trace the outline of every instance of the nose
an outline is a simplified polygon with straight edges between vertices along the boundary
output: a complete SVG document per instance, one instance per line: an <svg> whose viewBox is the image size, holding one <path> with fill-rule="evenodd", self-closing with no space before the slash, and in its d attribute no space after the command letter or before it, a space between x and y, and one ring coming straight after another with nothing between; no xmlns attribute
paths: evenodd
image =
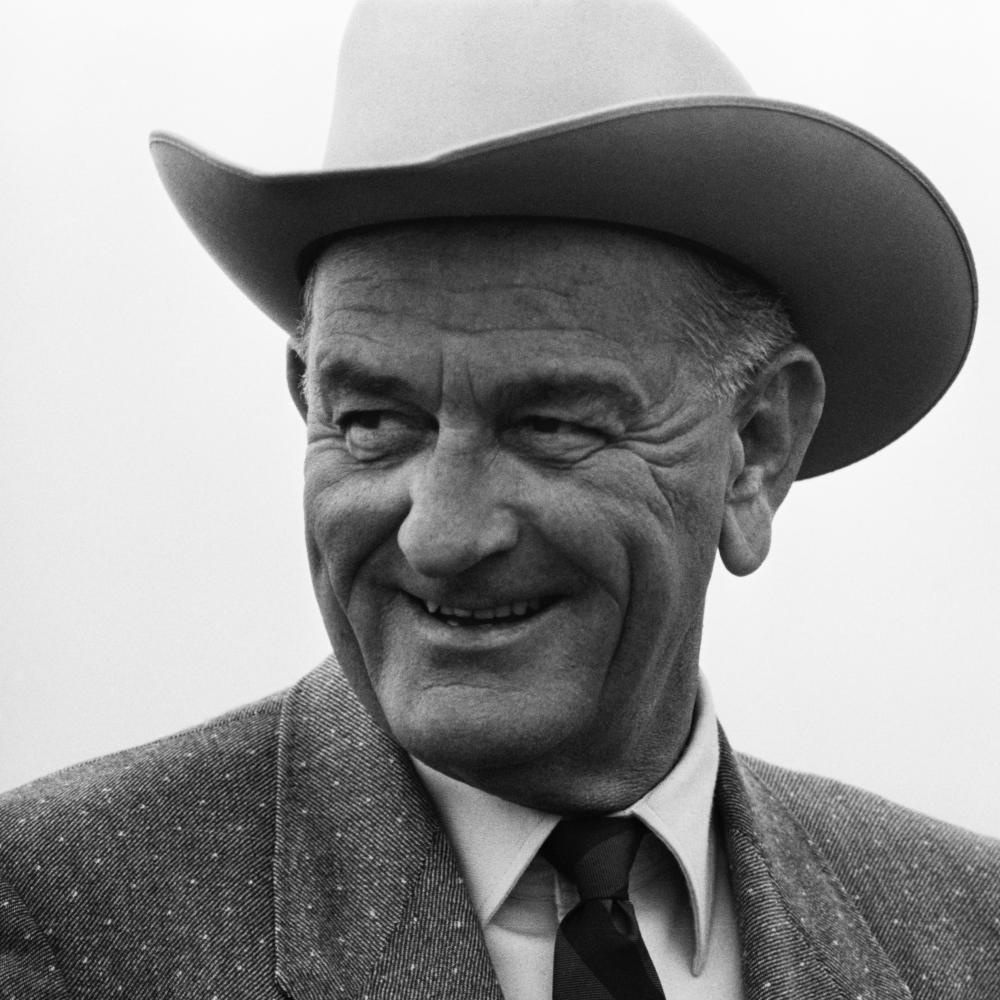
<svg viewBox="0 0 1000 1000"><path fill-rule="evenodd" d="M510 471L504 468L504 458L471 442L451 441L442 433L423 465L416 469L410 487L410 508L398 532L398 543L406 559L417 572L429 577L451 577L469 569L491 556L513 549L518 539L517 515L508 502L512 484Z"/></svg>

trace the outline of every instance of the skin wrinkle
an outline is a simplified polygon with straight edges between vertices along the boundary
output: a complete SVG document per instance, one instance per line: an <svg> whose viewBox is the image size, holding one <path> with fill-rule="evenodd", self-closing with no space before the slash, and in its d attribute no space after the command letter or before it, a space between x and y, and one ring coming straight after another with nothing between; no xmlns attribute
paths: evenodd
<svg viewBox="0 0 1000 1000"><path fill-rule="evenodd" d="M309 554L320 607L344 670L373 715L412 753L439 770L510 799L570 812L614 809L634 800L668 771L686 739L694 703L704 598L717 546L737 545L729 560L748 572L755 545L729 542L777 504L732 506L733 480L744 472L734 406L705 399L702 380L679 344L664 337L687 266L668 245L598 228L527 225L498 242L490 226L404 227L389 241L359 242L320 259L315 285L316 319L309 333L308 371L350 362L391 379L374 398L328 384L309 410L306 497ZM420 597L451 606L495 606L515 595L556 599L539 617L519 624L450 629L421 608ZM547 400L522 391L557 372L597 380L585 391ZM641 406L621 406L612 385L635 382ZM652 272L675 282L658 301L644 285ZM359 430L337 422L357 408L374 411ZM560 304L545 289L575 285L586 291ZM343 278L352 284L350 314L341 313ZM530 333L508 321L534 314ZM456 315L470 320L460 333L452 329ZM445 272L459 293L435 282ZM510 278L537 273L530 286ZM748 538L768 534L757 525Z"/></svg>
<svg viewBox="0 0 1000 1000"><path fill-rule="evenodd" d="M734 401L750 387L756 374L783 348L795 340L795 332L781 300L754 276L736 263L684 241L673 241L664 235L619 226L561 222L564 231L588 234L634 234L639 238L677 248L678 261L686 279L670 301L674 322L672 329L661 332L672 335L699 367L704 378L702 391L706 398L717 402ZM557 295L570 297L584 287L600 285L599 262L614 263L614 254L592 239L590 243L595 263L583 263L578 275L561 276L569 291L550 289ZM659 305L658 295L662 296L663 276L651 273L649 281L633 286L633 301L618 304L622 315L632 321ZM443 220L367 230L363 238L375 245L396 245L401 234L417 225L427 228L455 227L454 222ZM305 356L304 334L310 324L312 308L312 276L310 272L303 294L304 316L293 345ZM495 247L506 250L500 241L518 229L514 222L493 219L488 225L494 230ZM362 256L347 234L336 245L345 257L358 264ZM527 279L502 287L543 287L530 269L524 269ZM444 273L440 266L433 273L438 285L445 285ZM369 271L364 272L378 283L382 276ZM399 278L397 283L413 282L420 279ZM535 219L535 230L544 229ZM481 290L481 283L468 294Z"/></svg>
<svg viewBox="0 0 1000 1000"><path fill-rule="evenodd" d="M504 384L491 393L488 402L492 407L505 412L535 408L553 408L578 406L583 411L582 416L596 419L599 414L617 419L626 431L632 431L635 420L648 415L650 409L638 387L629 380L617 380L611 377L554 372ZM320 392L334 397L352 392L373 397L405 397L408 391L404 380L383 375L340 358L332 357L314 367ZM471 379L467 388L475 404L480 405Z"/></svg>
<svg viewBox="0 0 1000 1000"><path fill-rule="evenodd" d="M581 276L572 276L567 280L568 289L540 282L537 275L526 269L521 279L505 282L495 282L489 274L480 278L450 269L443 271L438 269L433 272L433 278L436 285L452 293L454 298L460 300L469 296L476 296L476 314L480 314L479 299L487 284L494 294L498 292L530 290L534 293L544 292L568 303L579 297L580 289L596 282L589 282ZM393 286L411 286L419 283L421 279L404 276L393 276L391 282L380 275L372 275L373 281L367 281L364 277L344 283L344 288L360 284L376 287L380 293L386 294ZM357 262L358 255L353 253L349 259L353 263ZM375 246L380 242L376 238Z"/></svg>
<svg viewBox="0 0 1000 1000"><path fill-rule="evenodd" d="M488 289L495 291L519 291L527 289L550 294L567 302L572 302L575 295L581 287L597 287L597 281L570 280L570 291L538 282L530 275L524 279L505 282L488 282ZM374 284L382 289L396 285L405 286L423 286L423 279L395 275L391 281L380 281L378 275L373 275L369 278L362 275L356 278L348 279L342 283L341 289L346 290L355 287L370 287ZM487 281L471 284L467 282L460 286L441 280L437 283L443 289L458 297L468 296L480 294L487 286ZM325 317L317 317L321 323Z"/></svg>
<svg viewBox="0 0 1000 1000"><path fill-rule="evenodd" d="M541 334L549 333L549 328L527 326L522 324L514 325L502 322L489 325L484 323L472 329L465 323L452 323L437 317L434 321L434 326L441 331L466 336L474 335L479 332L534 332ZM333 315L348 315L369 316L377 318L389 318L393 320L409 320L426 322L428 318L418 313L410 313L397 307L389 306L384 307L348 305L339 303ZM579 329L583 332L597 333L596 330L578 327L567 324L566 329ZM319 320L320 324L329 326L331 317L327 316ZM477 294L473 291L468 294Z"/></svg>
<svg viewBox="0 0 1000 1000"><path fill-rule="evenodd" d="M348 360L337 356L339 350L331 348L324 350L320 350L307 367L303 380L303 389L307 400L316 399L318 394L329 387L327 373L331 366L346 364ZM522 328L516 329L500 326L493 328L484 328L478 332L490 332L515 334L536 333L551 340L553 331L540 329L536 331ZM596 339L602 336L600 331L584 327L568 327L563 332L573 335L582 334L592 334ZM332 332L349 332L333 320L340 314L339 308L328 315L328 329ZM374 344L385 343L376 337L366 336L354 330L350 330L351 338ZM446 332L462 336L475 336L473 332L467 331L446 329ZM381 310L367 310L363 314L378 319L383 314ZM607 359L610 365L620 369L620 361L609 353ZM636 386L630 389L634 396L640 397L644 396ZM392 312L386 311L385 316L396 316Z"/></svg>
<svg viewBox="0 0 1000 1000"><path fill-rule="evenodd" d="M543 367L537 375L527 380L522 379L500 386L490 399L499 407L512 411L519 406L528 407L534 395L539 407L571 402L575 398L581 406L590 405L592 412L580 414L586 419L615 416L622 426L617 435L631 433L638 434L641 429L635 422L656 412L648 400L648 396L616 359L610 359L609 370L599 376L576 372L564 365ZM398 394L401 398L407 395L406 383L366 369L350 359L354 352L346 352L348 357L341 356L342 351L326 351L314 360L310 368L310 397L318 403L348 389L373 396ZM470 383L470 390L476 403L474 384ZM371 338L363 338L372 344L380 342Z"/></svg>

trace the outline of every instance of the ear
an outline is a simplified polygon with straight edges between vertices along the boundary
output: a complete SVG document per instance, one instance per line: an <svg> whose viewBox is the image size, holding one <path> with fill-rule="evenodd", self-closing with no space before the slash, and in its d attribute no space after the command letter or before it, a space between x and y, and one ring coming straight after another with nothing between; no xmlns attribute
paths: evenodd
<svg viewBox="0 0 1000 1000"><path fill-rule="evenodd" d="M293 344L289 343L286 352L286 381L293 400L303 420L307 418L307 402L303 390L303 381L306 370L306 365Z"/></svg>
<svg viewBox="0 0 1000 1000"><path fill-rule="evenodd" d="M769 552L773 516L795 479L822 412L825 387L822 371L813 353L806 346L795 344L784 350L761 372L737 409L733 445L733 456L719 546L721 557L726 568L736 575L745 575L758 569Z"/></svg>

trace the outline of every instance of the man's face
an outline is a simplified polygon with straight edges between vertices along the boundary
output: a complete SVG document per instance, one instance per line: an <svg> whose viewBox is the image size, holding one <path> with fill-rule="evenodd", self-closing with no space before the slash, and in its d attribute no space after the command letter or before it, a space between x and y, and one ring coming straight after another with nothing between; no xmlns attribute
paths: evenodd
<svg viewBox="0 0 1000 1000"><path fill-rule="evenodd" d="M675 250L646 236L578 225L482 223L413 226L342 241L317 264L308 362L310 385L305 500L308 542L315 588L335 650L361 696L405 749L439 770L517 800L558 808L553 789L570 782L601 803L642 791L669 769L686 738L694 696L703 602L720 533L735 433L729 409L713 402L677 347L672 298L683 292L686 272Z"/></svg>

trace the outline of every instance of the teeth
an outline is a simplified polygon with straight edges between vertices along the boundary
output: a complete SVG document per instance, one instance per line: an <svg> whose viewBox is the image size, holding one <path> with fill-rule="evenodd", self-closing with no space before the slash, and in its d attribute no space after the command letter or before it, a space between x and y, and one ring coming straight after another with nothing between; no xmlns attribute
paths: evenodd
<svg viewBox="0 0 1000 1000"><path fill-rule="evenodd" d="M496 619L506 619L512 617L520 617L540 610L542 602L539 598L525 601L517 601L493 608L475 610L442 605L434 601L424 600L425 606L429 614L438 614L443 617L450 620L449 624L455 624L454 619L472 618L478 621L488 621Z"/></svg>

